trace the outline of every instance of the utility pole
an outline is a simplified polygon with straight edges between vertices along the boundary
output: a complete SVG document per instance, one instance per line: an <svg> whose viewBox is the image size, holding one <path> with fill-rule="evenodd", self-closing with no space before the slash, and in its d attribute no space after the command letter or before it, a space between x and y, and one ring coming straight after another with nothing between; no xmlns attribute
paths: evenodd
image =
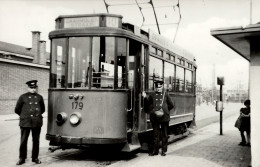
<svg viewBox="0 0 260 167"><path fill-rule="evenodd" d="M220 135L223 135L223 92L222 87L224 84L224 77L217 77L217 84L220 85L220 101L217 101L216 104L216 111L219 111L220 113Z"/></svg>

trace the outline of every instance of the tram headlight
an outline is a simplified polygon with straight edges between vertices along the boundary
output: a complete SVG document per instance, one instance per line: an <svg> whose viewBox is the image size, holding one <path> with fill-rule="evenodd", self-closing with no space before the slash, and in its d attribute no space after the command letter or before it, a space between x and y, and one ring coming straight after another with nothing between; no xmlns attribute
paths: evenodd
<svg viewBox="0 0 260 167"><path fill-rule="evenodd" d="M70 123L73 125L78 125L80 123L81 119L81 114L78 112L73 112L75 113L71 114L70 119Z"/></svg>
<svg viewBox="0 0 260 167"><path fill-rule="evenodd" d="M56 122L61 125L63 123L67 120L67 114L63 112L62 112L58 114L57 114L56 118Z"/></svg>

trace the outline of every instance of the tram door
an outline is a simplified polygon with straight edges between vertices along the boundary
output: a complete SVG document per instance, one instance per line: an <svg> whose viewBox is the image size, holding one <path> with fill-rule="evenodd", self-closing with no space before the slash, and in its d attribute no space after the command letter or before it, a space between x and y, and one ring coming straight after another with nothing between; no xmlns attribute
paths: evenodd
<svg viewBox="0 0 260 167"><path fill-rule="evenodd" d="M129 81L128 85L131 89L132 86L132 111L129 112L128 117L129 120L132 124L132 130L135 131L139 131L146 130L146 115L143 110L143 104L142 91L144 91L146 87L145 80L145 71L146 71L145 67L147 49L148 47L144 45L143 44L133 40L129 40L129 68L128 81Z"/></svg>

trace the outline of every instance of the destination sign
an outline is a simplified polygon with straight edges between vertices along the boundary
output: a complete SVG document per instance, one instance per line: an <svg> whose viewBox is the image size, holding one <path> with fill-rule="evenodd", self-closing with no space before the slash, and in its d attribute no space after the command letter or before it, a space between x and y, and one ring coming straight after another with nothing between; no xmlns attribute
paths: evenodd
<svg viewBox="0 0 260 167"><path fill-rule="evenodd" d="M99 17L77 17L75 18L64 18L64 28L78 28L95 27L99 27Z"/></svg>

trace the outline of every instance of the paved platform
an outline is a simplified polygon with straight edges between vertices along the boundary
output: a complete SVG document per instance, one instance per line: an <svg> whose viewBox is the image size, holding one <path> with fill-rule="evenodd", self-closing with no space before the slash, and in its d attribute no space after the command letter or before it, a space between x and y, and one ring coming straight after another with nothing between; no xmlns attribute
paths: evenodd
<svg viewBox="0 0 260 167"><path fill-rule="evenodd" d="M132 159L128 160L124 160L114 163L108 166L115 167L152 167L154 166L159 167L246 167L250 165L251 157L250 147L237 146L241 139L239 132L234 126L234 124L239 112L239 108L244 106L241 104L230 104L225 106L225 110L223 115L224 119L223 124L223 135L220 135L219 117L219 113L215 112L214 106L209 106L203 105L196 107L197 113L198 129L191 132L194 133L184 139L173 143L169 145L167 155L163 157L159 155L151 157L146 153L139 153ZM3 122L8 121L17 120L19 117L15 114L8 115L0 115L0 121L2 128L7 128ZM0 135L4 135L4 131L0 131ZM209 125L208 122L217 122ZM17 151L18 146L12 150ZM44 117L46 117L48 113L44 113ZM18 125L18 122L14 122Z"/></svg>
<svg viewBox="0 0 260 167"><path fill-rule="evenodd" d="M178 141L169 145L167 155L164 157L159 155L155 156L150 156L146 153L139 153L136 158L129 160L124 160L109 166L114 167L134 167L139 166L146 167L150 167L154 166L159 167L247 167L250 165L251 157L250 147L246 146L239 146L238 144L241 140L239 132L234 126L235 121L237 116L231 116L224 120L223 125L223 135L220 135L220 127L219 123L215 123L200 129L193 132L193 134L183 140Z"/></svg>

